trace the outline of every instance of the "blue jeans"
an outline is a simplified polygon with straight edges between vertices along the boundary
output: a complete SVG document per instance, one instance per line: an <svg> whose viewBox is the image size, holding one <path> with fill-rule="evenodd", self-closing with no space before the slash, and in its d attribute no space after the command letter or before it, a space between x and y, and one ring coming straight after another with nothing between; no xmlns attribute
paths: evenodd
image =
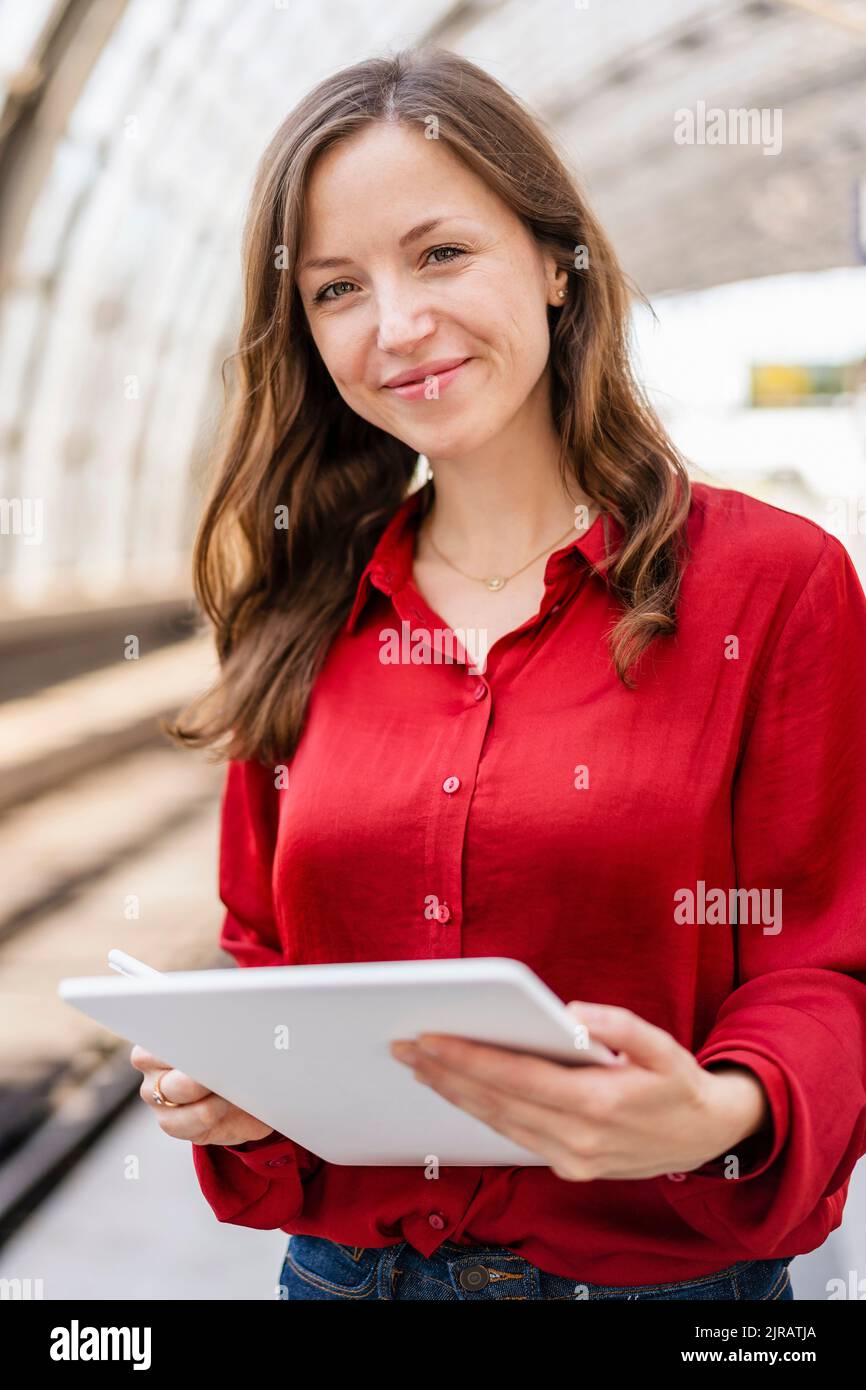
<svg viewBox="0 0 866 1390"><path fill-rule="evenodd" d="M504 1247L461 1247L447 1240L427 1260L405 1241L383 1248L352 1247L309 1235L291 1236L279 1277L279 1298L289 1300L308 1299L470 1301L506 1299L531 1300L750 1300L773 1301L794 1299L786 1258L744 1261L717 1272L684 1281L650 1285L616 1286L591 1285L544 1272Z"/></svg>

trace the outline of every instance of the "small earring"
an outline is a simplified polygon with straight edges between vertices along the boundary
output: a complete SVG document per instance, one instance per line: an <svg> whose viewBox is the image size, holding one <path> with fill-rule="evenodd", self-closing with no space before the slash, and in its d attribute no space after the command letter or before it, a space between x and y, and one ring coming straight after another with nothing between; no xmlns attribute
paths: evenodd
<svg viewBox="0 0 866 1390"><path fill-rule="evenodd" d="M560 299L566 299L566 292L563 288L558 290L558 295Z"/></svg>

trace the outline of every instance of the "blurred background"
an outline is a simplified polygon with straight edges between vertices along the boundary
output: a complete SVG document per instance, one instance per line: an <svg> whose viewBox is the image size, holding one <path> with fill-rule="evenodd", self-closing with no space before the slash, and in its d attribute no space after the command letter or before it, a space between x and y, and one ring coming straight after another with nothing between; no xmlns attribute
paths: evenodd
<svg viewBox="0 0 866 1390"><path fill-rule="evenodd" d="M580 178L627 271L653 304L634 310L635 367L697 479L740 489L815 520L842 540L864 578L866 544L866 4L861 0L379 0L0 0L0 982L0 1275L17 1298L273 1298L286 1235L218 1225L196 1184L189 1144L168 1142L140 1101L129 1049L55 996L62 975L102 974L112 945L168 970L232 963L218 951L217 838L221 767L168 745L155 724L208 682L213 659L191 598L190 553L223 397L219 366L232 349L240 311L240 233L255 165L274 128L315 80L352 61L429 39L467 55L517 92L542 118ZM797 1298L824 1298L831 1277L853 1289L866 1273L866 1171L856 1169L842 1228L791 1268ZM709 119L742 109L755 113L748 138L712 141Z"/></svg>

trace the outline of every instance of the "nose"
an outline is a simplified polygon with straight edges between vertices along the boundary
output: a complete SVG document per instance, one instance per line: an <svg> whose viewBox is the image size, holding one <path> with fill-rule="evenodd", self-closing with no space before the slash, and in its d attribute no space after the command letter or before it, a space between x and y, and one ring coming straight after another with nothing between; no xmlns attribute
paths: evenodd
<svg viewBox="0 0 866 1390"><path fill-rule="evenodd" d="M436 326L433 314L424 301L422 288L401 282L377 296L378 314L377 346L381 351L401 355L411 355L417 346L434 332Z"/></svg>

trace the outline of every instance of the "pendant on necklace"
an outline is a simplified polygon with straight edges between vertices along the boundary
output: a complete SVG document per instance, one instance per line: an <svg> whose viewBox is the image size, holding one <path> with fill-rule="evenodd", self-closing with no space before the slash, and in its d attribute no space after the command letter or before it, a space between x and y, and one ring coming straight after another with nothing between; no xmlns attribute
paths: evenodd
<svg viewBox="0 0 866 1390"><path fill-rule="evenodd" d="M506 581L502 576L492 576L485 581L487 589L494 591L501 589L504 585Z"/></svg>

